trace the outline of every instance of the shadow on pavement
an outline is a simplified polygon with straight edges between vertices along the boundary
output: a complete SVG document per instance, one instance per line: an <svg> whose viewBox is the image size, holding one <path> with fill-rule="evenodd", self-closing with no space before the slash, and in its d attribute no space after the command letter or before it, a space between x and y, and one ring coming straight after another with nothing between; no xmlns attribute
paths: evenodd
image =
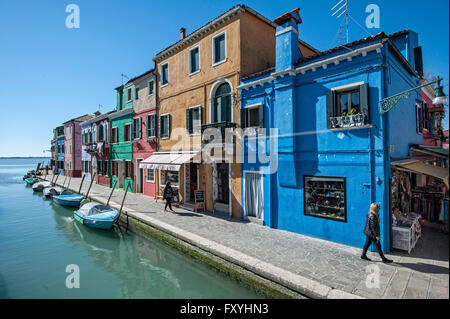
<svg viewBox="0 0 450 319"><path fill-rule="evenodd" d="M422 263L396 263L393 265L398 265L416 271L423 273L430 274L449 274L449 269L445 267L434 265Z"/></svg>

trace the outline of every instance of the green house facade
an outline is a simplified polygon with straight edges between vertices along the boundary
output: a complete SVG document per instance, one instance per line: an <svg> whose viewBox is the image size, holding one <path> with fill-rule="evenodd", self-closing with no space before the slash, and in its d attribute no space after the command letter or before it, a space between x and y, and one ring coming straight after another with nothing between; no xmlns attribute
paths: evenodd
<svg viewBox="0 0 450 319"><path fill-rule="evenodd" d="M116 184L116 188L122 188L125 190L128 186L128 191L134 192L134 176L132 132L133 120L133 102L135 93L135 89L132 83L116 88L117 94L117 111L114 115L110 117L111 141L110 145L111 149L110 154L110 174L111 188Z"/></svg>

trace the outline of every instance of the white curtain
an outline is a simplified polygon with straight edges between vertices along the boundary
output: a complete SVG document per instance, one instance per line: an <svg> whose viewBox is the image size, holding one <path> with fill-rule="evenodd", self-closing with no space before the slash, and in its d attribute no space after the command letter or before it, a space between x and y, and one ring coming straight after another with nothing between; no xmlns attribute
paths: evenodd
<svg viewBox="0 0 450 319"><path fill-rule="evenodd" d="M262 176L261 174L251 173L245 173L245 211L247 216L252 216L257 218L262 219L263 209L263 193L261 180Z"/></svg>

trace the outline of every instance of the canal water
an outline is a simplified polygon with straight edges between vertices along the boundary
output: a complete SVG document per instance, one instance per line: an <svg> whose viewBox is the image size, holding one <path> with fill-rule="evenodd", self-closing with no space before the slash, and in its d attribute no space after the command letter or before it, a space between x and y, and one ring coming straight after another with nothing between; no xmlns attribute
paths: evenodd
<svg viewBox="0 0 450 319"><path fill-rule="evenodd" d="M63 207L44 198L41 193L33 193L32 188L25 185L22 177L28 170L36 168L37 163L44 159L0 159L0 298L243 298L261 298L257 294L225 276L170 247L156 240L143 235L123 234L118 230L105 231L90 229L73 220L74 209ZM66 288L66 279L74 273L65 271L68 265L77 265L79 270L80 288Z"/></svg>

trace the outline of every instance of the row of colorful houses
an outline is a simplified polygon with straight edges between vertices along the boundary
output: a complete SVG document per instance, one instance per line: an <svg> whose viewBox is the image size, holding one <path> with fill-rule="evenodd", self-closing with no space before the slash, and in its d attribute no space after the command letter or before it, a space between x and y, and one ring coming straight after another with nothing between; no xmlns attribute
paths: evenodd
<svg viewBox="0 0 450 319"><path fill-rule="evenodd" d="M380 202L384 249L389 251L391 161L410 157L410 145L422 144L423 101L420 89L402 100L388 113L383 114L379 105L382 99L419 85L422 78L421 48L416 32L404 31L389 35L382 33L322 52L303 41L299 27L302 22L298 9L291 11L272 21L246 6L239 4L188 35L183 27L180 31L180 40L155 55L153 68L116 88L117 102L115 110L105 114L94 113L70 120L54 130L52 144L54 167L63 174L91 179L95 175L95 183L120 188L160 199L164 185L169 180L177 191L180 204L188 208L194 208L196 189L204 192L206 210L235 218L255 221L270 227L318 237L355 246L362 246L365 215L371 202Z"/></svg>

